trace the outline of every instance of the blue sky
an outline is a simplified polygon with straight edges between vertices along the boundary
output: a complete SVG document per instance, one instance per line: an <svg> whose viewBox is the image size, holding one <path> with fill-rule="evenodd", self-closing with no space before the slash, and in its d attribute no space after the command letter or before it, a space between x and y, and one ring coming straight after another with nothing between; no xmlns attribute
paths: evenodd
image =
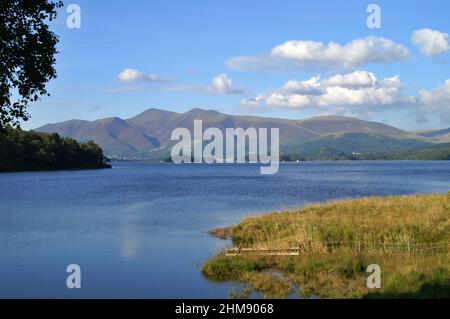
<svg viewBox="0 0 450 319"><path fill-rule="evenodd" d="M66 25L68 1L52 28L60 37L57 65L58 77L48 85L51 96L30 107L31 120L23 124L23 128L34 128L50 122L58 122L74 118L91 120L111 116L129 118L151 107L183 112L195 107L218 110L225 113L283 117L299 119L322 114L351 115L370 120L381 121L407 130L450 127L450 80L446 86L445 81L449 79L450 45L445 35L450 32L450 1L274 1L270 0L184 1L98 1L75 1L81 7L81 29L69 29ZM366 8L372 2L381 7L381 29L369 29L366 24L367 15ZM340 50L336 55L331 50L319 49L304 53L303 48L309 46L306 40L326 48L329 42L339 44ZM376 57L365 46L374 42L373 51L382 43L387 46ZM247 57L244 63L234 63L234 57ZM416 41L412 40L413 31L422 30ZM437 44L429 39L435 36L442 41ZM256 67L249 69L247 61L252 61ZM317 88L318 92L310 93L309 88ZM359 41L360 45L352 45L352 41ZM363 81L373 79L372 85ZM323 59L316 61L323 52ZM306 81L318 76L315 81Z"/></svg>

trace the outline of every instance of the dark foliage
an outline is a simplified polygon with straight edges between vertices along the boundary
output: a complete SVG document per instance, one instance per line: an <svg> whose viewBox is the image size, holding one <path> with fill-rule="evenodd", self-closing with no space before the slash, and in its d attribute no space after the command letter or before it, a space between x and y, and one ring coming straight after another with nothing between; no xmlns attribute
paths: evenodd
<svg viewBox="0 0 450 319"><path fill-rule="evenodd" d="M61 1L53 2L46 0L0 0L0 125L0 129L4 129L7 125L18 126L20 120L28 120L29 116L26 110L29 103L38 101L42 95L48 95L45 85L50 80L56 77L56 70L54 69L56 49L58 38L53 32L49 30L48 22L56 18L56 9L63 6ZM13 92L18 95L17 100L13 100Z"/></svg>
<svg viewBox="0 0 450 319"><path fill-rule="evenodd" d="M346 153L330 148L324 148L314 152L294 154L283 154L280 158L281 161L303 161L307 160L311 161L318 160L336 161L341 160L450 160L450 143L443 143L430 146L417 148L411 150L395 152L378 152L356 153Z"/></svg>
<svg viewBox="0 0 450 319"><path fill-rule="evenodd" d="M106 168L111 166L105 163L106 159L101 148L93 142L81 143L69 138L62 138L56 133L51 134L34 132L29 132L18 129L14 129L10 127L6 127L0 134L0 171L48 170L67 169L83 169Z"/></svg>

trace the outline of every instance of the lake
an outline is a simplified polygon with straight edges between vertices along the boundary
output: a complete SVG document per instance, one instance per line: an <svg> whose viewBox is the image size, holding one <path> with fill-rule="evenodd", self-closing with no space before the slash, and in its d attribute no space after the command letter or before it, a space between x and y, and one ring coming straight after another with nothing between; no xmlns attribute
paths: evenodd
<svg viewBox="0 0 450 319"><path fill-rule="evenodd" d="M0 174L0 297L69 298L113 297L119 298L227 298L232 286L212 283L202 278L200 267L203 262L229 243L210 237L206 231L216 227L231 225L250 215L302 206L306 203L367 196L424 193L444 193L450 191L450 162L309 162L281 164L277 175L260 175L259 165L242 164L236 165L176 164L136 162L115 162L110 170L8 173ZM82 289L68 289L66 285L66 266L74 263L81 266Z"/></svg>

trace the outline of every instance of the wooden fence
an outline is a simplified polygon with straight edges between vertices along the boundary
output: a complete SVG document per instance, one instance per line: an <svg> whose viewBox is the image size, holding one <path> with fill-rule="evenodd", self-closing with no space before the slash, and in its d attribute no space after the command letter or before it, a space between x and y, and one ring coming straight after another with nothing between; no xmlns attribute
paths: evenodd
<svg viewBox="0 0 450 319"><path fill-rule="evenodd" d="M358 242L336 242L322 243L304 242L295 247L284 248L276 247L266 247L262 248L258 247L249 247L245 248L240 246L231 248L225 251L225 256L254 255L277 256L296 256L309 253L315 251L326 251L331 252L339 248L343 248L344 247L353 249L358 252L370 250L375 250L388 252L391 251L404 251L409 253L441 250L442 251L448 251L450 247L450 243L439 243L435 244L431 243L412 243L408 242L379 244Z"/></svg>

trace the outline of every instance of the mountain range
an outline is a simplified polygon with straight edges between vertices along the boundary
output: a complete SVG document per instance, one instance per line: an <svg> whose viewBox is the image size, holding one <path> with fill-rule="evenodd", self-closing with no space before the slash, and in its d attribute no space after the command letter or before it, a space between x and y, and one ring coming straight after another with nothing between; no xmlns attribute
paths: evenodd
<svg viewBox="0 0 450 319"><path fill-rule="evenodd" d="M169 139L174 128L183 127L193 131L193 120L203 120L203 129L216 126L224 132L226 128L279 128L280 136L280 151L282 155L306 155L326 152L348 154L397 152L429 147L439 143L450 142L450 128L445 130L408 132L382 123L361 120L356 118L340 116L322 116L301 120L273 118L254 116L238 116L224 114L213 110L193 109L184 113L180 113L151 108L130 119L123 119L115 117L91 121L79 120L72 120L38 127L35 131L51 133L57 133L62 136L73 138L81 142L92 140L101 146L107 156L111 158L124 159L138 159L159 160L166 159L170 154L170 149L174 142Z"/></svg>

